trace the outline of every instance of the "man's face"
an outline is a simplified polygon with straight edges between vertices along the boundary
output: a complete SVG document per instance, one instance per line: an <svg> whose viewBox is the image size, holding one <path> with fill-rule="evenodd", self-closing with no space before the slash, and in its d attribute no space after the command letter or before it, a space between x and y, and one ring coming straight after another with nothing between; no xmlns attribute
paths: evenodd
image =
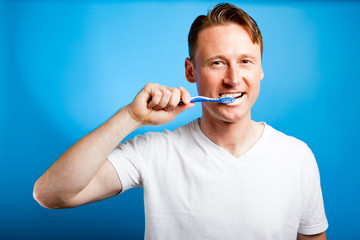
<svg viewBox="0 0 360 240"><path fill-rule="evenodd" d="M218 98L228 96L235 97L236 101L232 104L210 103L203 103L203 116L228 122L235 122L247 117L251 117L250 111L258 96L260 88L260 82L263 77L260 46L253 43L247 31L241 26L237 24L232 23L225 25L220 25L207 28L201 31L198 37L196 50L193 61L187 59L185 63L187 80L191 82L196 82L199 95L214 98Z"/></svg>

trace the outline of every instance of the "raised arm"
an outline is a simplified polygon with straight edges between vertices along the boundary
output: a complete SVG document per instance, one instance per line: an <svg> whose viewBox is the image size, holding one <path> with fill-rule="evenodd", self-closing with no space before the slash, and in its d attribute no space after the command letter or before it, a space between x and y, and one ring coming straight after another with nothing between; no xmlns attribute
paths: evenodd
<svg viewBox="0 0 360 240"><path fill-rule="evenodd" d="M120 142L130 133L140 127L146 125L160 125L172 121L178 114L194 105L190 100L190 94L183 88L171 88L155 84L147 84L137 95L131 104L126 106L118 111L114 116L97 129L84 137L67 150L35 183L33 194L35 199L41 205L48 208L66 208L73 207L100 200L116 195L122 190L121 182L107 157L116 146ZM178 105L180 99L183 99L184 104Z"/></svg>

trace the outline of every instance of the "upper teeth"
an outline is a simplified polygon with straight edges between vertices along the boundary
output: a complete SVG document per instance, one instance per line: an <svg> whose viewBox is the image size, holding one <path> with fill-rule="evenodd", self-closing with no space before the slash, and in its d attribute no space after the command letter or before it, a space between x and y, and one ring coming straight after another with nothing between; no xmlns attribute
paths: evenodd
<svg viewBox="0 0 360 240"><path fill-rule="evenodd" d="M219 94L221 98L226 97L231 97L235 98L240 97L244 94L240 92L241 93L231 93Z"/></svg>

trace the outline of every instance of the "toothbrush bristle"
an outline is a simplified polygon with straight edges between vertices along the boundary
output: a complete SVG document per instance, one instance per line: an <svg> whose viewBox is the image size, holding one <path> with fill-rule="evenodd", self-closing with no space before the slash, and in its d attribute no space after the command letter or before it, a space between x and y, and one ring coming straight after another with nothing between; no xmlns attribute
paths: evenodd
<svg viewBox="0 0 360 240"><path fill-rule="evenodd" d="M221 99L221 103L228 104L229 104L235 101L235 98L231 97L225 97Z"/></svg>

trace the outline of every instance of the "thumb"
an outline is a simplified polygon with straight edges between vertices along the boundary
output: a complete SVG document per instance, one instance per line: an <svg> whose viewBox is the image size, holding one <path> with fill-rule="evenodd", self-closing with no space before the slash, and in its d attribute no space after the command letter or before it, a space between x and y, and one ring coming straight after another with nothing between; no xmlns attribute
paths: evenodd
<svg viewBox="0 0 360 240"><path fill-rule="evenodd" d="M172 109L172 110L175 115L176 116L182 112L186 110L195 106L195 103L190 103L188 104L179 104L176 108Z"/></svg>

